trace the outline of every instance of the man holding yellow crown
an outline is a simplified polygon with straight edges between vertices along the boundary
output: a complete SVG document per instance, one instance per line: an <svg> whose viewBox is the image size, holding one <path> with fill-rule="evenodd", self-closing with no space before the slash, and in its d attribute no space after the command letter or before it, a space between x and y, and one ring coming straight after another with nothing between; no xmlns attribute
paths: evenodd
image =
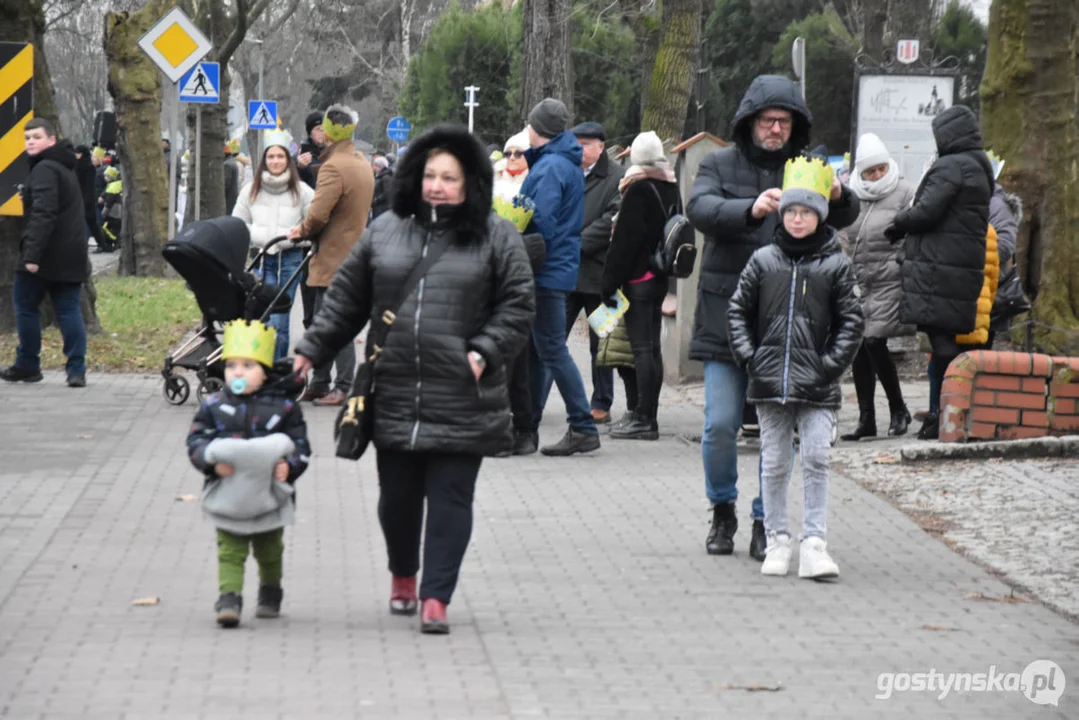
<svg viewBox="0 0 1079 720"><path fill-rule="evenodd" d="M687 217L706 238L701 259L697 306L689 357L704 362L705 384L705 417L702 444L706 494L712 506L712 524L705 542L708 554L732 555L738 522L735 507L738 475L737 438L741 424L748 377L734 360L728 340L727 313L730 300L746 262L757 249L771 243L780 219L778 214L785 162L800 155L809 143L812 119L797 84L783 76L762 76L755 79L744 96L732 124L732 144L709 155L700 166L687 207ZM859 201L849 189L834 179L824 200L829 224L837 230L854 222L859 214ZM758 497L752 505L753 528L750 556L764 560L765 540L762 503Z"/></svg>
<svg viewBox="0 0 1079 720"><path fill-rule="evenodd" d="M235 627L240 622L245 561L250 547L259 565L260 585L256 617L278 618L283 595L282 586L283 527L294 522L294 482L307 468L310 452L305 423L299 404L289 399L278 383L266 383L273 365L276 340L275 330L257 321L236 320L225 325L222 352L225 368L225 389L206 398L198 410L186 441L192 465L204 473L203 509L205 517L215 526L217 534L220 596L215 606L217 623L223 627Z"/></svg>

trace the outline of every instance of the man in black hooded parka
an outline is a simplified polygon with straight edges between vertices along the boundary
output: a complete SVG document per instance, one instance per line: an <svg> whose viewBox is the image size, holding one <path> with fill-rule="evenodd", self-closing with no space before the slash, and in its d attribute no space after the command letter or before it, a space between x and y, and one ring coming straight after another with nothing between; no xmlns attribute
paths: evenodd
<svg viewBox="0 0 1079 720"><path fill-rule="evenodd" d="M727 310L740 275L753 252L772 241L779 218L778 209L786 161L801 154L809 143L812 119L797 85L786 77L761 75L750 84L732 123L732 144L709 155L701 163L687 208L689 220L705 236L690 357L705 363L705 419L702 442L706 493L712 506L712 524L705 543L709 554L728 555L733 552L733 539L738 525L735 509L737 494L737 433L741 424L748 379L744 371L736 364L728 341ZM836 180L829 199L828 223L838 229L851 224L859 214L858 198ZM761 501L758 496L752 503L753 531L749 554L763 561L766 542Z"/></svg>

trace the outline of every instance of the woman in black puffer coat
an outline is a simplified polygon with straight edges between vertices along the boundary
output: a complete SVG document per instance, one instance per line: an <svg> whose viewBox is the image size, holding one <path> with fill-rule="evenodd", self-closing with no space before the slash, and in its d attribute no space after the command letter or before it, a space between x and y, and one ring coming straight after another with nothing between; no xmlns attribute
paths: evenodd
<svg viewBox="0 0 1079 720"><path fill-rule="evenodd" d="M297 349L296 369L302 372L331 357L369 322L400 301L398 294L412 270L432 248L446 248L415 289L400 305L375 367L374 435L380 486L379 517L385 537L393 580L390 613L412 615L417 609L416 587L425 499L427 503L421 630L432 633L448 632L445 609L452 596L471 532L473 493L482 458L513 448L505 366L525 345L534 312L534 284L525 246L513 225L491 213L493 168L482 146L463 127L438 126L413 141L397 168L392 208L371 224L335 275L322 307Z"/></svg>
<svg viewBox="0 0 1079 720"><path fill-rule="evenodd" d="M939 156L922 179L911 207L898 213L885 234L891 240L905 239L899 258L902 276L901 322L915 326L929 336L936 382L931 382L931 407L938 407L940 389L947 366L962 352L954 337L975 330L978 302L982 289L986 256L986 240L990 202L994 186L992 166L983 148L977 120L967 107L953 106L935 118L932 123ZM918 436L928 440L937 437L938 416L930 414Z"/></svg>

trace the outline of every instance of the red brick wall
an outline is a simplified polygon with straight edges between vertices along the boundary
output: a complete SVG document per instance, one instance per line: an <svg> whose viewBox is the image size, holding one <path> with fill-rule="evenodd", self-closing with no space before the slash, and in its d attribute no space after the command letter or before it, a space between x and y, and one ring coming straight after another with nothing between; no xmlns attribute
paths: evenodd
<svg viewBox="0 0 1079 720"><path fill-rule="evenodd" d="M1074 358L1010 352L974 351L959 356L948 368L942 390L940 440L945 442L1029 438L1051 435L1079 434L1079 358Z"/></svg>

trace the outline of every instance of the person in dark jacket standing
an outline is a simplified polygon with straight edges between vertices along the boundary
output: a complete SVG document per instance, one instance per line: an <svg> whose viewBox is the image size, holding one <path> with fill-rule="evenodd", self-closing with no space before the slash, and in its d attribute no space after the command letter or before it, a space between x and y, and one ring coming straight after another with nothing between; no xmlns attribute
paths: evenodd
<svg viewBox="0 0 1079 720"><path fill-rule="evenodd" d="M731 555L738 523L734 507L737 496L737 433L741 424L747 383L745 372L735 363L728 341L726 316L729 299L751 254L771 241L779 221L777 213L785 161L797 156L808 145L812 121L797 85L786 77L762 76L755 79L744 96L732 124L732 145L714 152L701 163L686 212L692 224L705 236L690 357L705 363L705 418L702 443L706 492L714 513L705 546L710 554ZM850 190L835 180L829 198L828 222L837 230L851 224L859 214L859 202ZM763 561L765 544L762 506L759 498L752 503L753 528L750 555Z"/></svg>
<svg viewBox="0 0 1079 720"><path fill-rule="evenodd" d="M652 257L664 238L664 228L669 216L680 209L680 195L674 171L666 157L661 140L653 131L638 135L632 143L630 158L632 164L619 185L623 200L616 221L602 276L602 295L607 303L620 288L630 303L623 320L633 350L634 372L623 375L624 380L632 376L632 386L627 382L628 417L611 428L611 438L658 440L658 403L663 380L662 343L662 304L667 292L668 276L656 272L652 266Z"/></svg>
<svg viewBox="0 0 1079 720"><path fill-rule="evenodd" d="M297 156L296 160L301 179L314 189L317 182L317 174L320 164L320 157L327 144L325 132L322 126L324 113L320 111L315 111L308 114L305 120L305 130L308 136L300 146L300 152Z"/></svg>
<svg viewBox="0 0 1079 720"><path fill-rule="evenodd" d="M789 162L779 206L783 224L775 229L775 243L755 252L742 273L728 310L730 346L735 362L749 374L748 399L757 406L761 430L761 479L767 541L766 556L760 572L765 575L787 575L791 554L791 539L787 515L787 494L793 460L791 450L796 426L799 434L804 487L803 536L800 547L799 577L818 579L838 576L840 570L827 552L825 539L828 460L835 411L841 406L840 378L861 346L864 322L854 274L833 230L824 223L829 213L827 197L833 182L833 170L825 161L799 159Z"/></svg>
<svg viewBox="0 0 1079 720"><path fill-rule="evenodd" d="M239 152L239 143L235 140L227 141L224 147L224 175L225 215L231 215L238 199L241 182L241 169L236 157Z"/></svg>
<svg viewBox="0 0 1079 720"><path fill-rule="evenodd" d="M24 218L14 282L14 301L19 342L14 364L0 371L0 379L10 382L37 382L43 379L40 369L41 325L39 307L47 294L51 298L63 340L68 387L86 387L86 331L80 305L81 288L88 276L89 261L82 196L74 169L77 162L71 144L66 141L57 142L56 131L51 122L43 118L35 118L26 123L24 132L26 153L29 157L30 172L22 190Z"/></svg>
<svg viewBox="0 0 1079 720"><path fill-rule="evenodd" d="M983 288L989 209L994 183L991 165L984 151L976 117L965 106L953 106L933 119L932 126L939 156L919 183L912 206L898 213L884 234L893 242L905 237L901 253L902 287L900 318L903 323L914 325L928 335L933 355L934 380L931 384L930 407L939 408L940 388L948 366L961 351L955 337L975 330L979 298ZM921 439L934 439L938 436L939 413L927 415L919 434Z"/></svg>
<svg viewBox="0 0 1079 720"><path fill-rule="evenodd" d="M606 132L602 125L594 122L584 122L573 128L572 132L582 147L582 167L585 175L584 196L584 221L581 237L580 263L576 289L567 295L566 332L567 338L582 310L587 318L603 301L601 294L601 277L611 239L613 219L621 204L619 185L623 172L621 166L611 163L605 151ZM596 359L599 343L599 337L589 327L589 342L593 388L591 400L591 415L596 423L607 423L611 421L610 410L614 399L613 372L611 368L596 367Z"/></svg>
<svg viewBox="0 0 1079 720"><path fill-rule="evenodd" d="M95 195L96 185L96 171L92 158L91 152L88 146L80 145L75 148L76 160L75 172L79 182L83 205L84 217L88 235L94 238L98 252L108 252L110 249L97 218L97 200L99 196Z"/></svg>
<svg viewBox="0 0 1079 720"><path fill-rule="evenodd" d="M531 148L526 155L530 170L520 193L534 203L534 213L525 232L542 234L546 245L546 262L536 277L536 314L532 332L532 349L530 375L535 424L538 428L547 397L548 373L552 376L567 406L569 428L560 442L540 449L544 455L565 456L599 449L600 442L580 372L570 355L566 342L566 297L577 285L584 211L584 178L581 170L582 148L568 128L570 120L569 112L561 101L547 98L535 106L529 115L528 130Z"/></svg>
<svg viewBox="0 0 1079 720"><path fill-rule="evenodd" d="M368 342L368 356L379 352L375 370L374 436L380 487L378 511L393 574L390 613L409 616L417 611L416 575L419 570L426 498L427 517L423 548L421 632L448 633L446 610L454 591L472 528L472 505L481 459L513 448L505 365L525 344L534 309L532 274L523 242L513 225L491 213L493 170L483 146L461 126L437 126L416 139L398 166L392 211L379 216L351 251L334 277L312 325L298 347L294 369L304 374L315 363L331 359L339 348L352 340L369 320L397 307L395 320L380 352ZM426 253L442 252L408 297L400 298L401 287Z"/></svg>
<svg viewBox="0 0 1079 720"><path fill-rule="evenodd" d="M371 209L371 219L374 220L389 209L393 177L393 172L385 156L379 155L372 160L372 165L375 175L375 182L373 199Z"/></svg>

